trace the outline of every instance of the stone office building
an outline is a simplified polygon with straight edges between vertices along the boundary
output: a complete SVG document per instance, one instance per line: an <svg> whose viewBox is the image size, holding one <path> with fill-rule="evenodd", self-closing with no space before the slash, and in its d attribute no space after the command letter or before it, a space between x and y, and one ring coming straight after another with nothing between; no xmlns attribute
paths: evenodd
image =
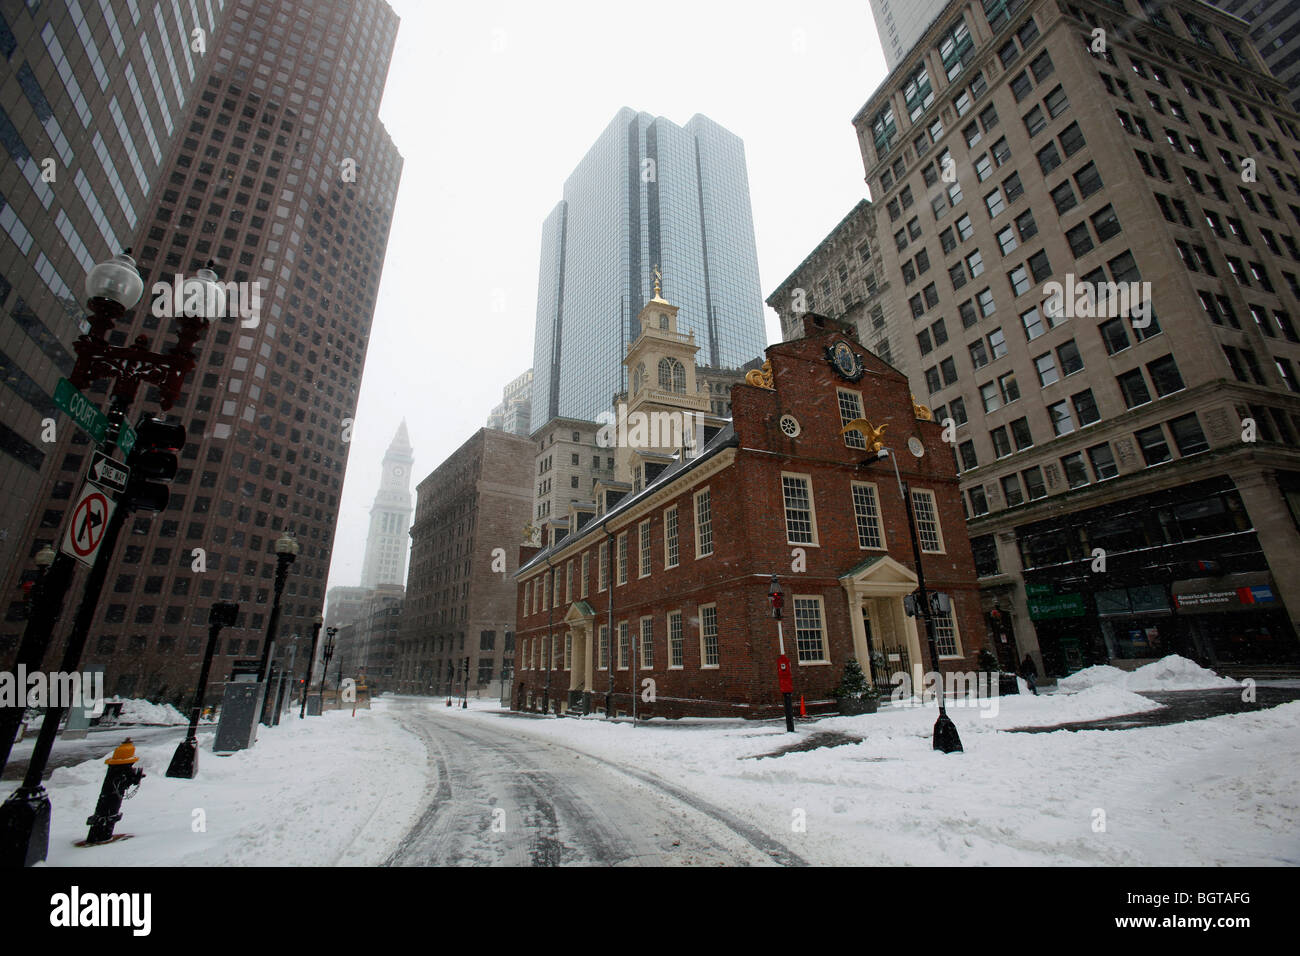
<svg viewBox="0 0 1300 956"><path fill-rule="evenodd" d="M1010 618L1020 653L1033 653L1052 675L1110 659L1144 659L1174 652L1211 662L1295 660L1300 594L1300 410L1300 117L1289 109L1286 88L1269 76L1241 21L1199 2L981 0L949 3L853 120L881 227L897 235L880 246L896 306L914 325L903 341L914 388L941 421L951 420L986 612L998 608Z"/></svg>
<svg viewBox="0 0 1300 956"><path fill-rule="evenodd" d="M470 694L500 694L503 669L513 662L515 583L519 546L531 513L534 445L529 439L496 429L482 428L418 485L407 592L398 642L393 689L398 692L441 695L459 692L467 686Z"/></svg>
<svg viewBox="0 0 1300 956"><path fill-rule="evenodd" d="M767 348L768 365L732 390L732 422L706 428L706 447L695 455L619 448L619 453L642 466L643 484L600 486L594 511L571 509L571 533L541 551L525 550L520 575L513 708L630 712L634 702L641 716L711 715L769 717L781 712L777 678L778 639L768 600L769 578L779 574L785 593L784 641L794 672L795 690L814 708L824 710L850 656L888 670L929 668L916 620L905 615L903 600L917 585L906 515L891 460L878 458L858 432L840 433L846 423L862 417L885 428L884 445L895 449L916 510L927 586L952 596L952 610L937 620L942 668L968 668L986 639L951 453L926 410L914 405L906 378L858 344L850 327L810 314L802 338ZM644 327L660 307L653 299L640 316ZM645 688L653 688L654 702L641 702Z"/></svg>

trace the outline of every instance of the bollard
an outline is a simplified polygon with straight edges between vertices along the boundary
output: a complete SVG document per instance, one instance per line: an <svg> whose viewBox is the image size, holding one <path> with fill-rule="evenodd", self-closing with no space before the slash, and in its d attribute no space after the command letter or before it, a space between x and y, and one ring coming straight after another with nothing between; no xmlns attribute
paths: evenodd
<svg viewBox="0 0 1300 956"><path fill-rule="evenodd" d="M115 838L113 833L116 822L123 818L120 810L123 799L129 795L128 790L137 787L145 775L142 770L133 766L138 761L132 741L128 737L105 762L108 768L94 814L87 819L90 829L83 845L95 845L110 842Z"/></svg>

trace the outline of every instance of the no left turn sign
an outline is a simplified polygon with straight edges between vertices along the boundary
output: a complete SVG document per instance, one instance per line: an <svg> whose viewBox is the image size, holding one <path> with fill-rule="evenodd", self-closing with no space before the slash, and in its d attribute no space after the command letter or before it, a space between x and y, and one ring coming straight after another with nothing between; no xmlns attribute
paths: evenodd
<svg viewBox="0 0 1300 956"><path fill-rule="evenodd" d="M106 528L116 506L104 491L88 482L83 486L72 510L71 519L65 532L61 550L87 565L93 564L98 549L103 540Z"/></svg>

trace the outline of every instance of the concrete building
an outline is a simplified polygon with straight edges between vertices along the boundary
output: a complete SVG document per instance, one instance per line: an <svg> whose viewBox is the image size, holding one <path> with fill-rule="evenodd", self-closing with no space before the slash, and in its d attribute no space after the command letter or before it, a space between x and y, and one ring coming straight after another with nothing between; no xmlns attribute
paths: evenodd
<svg viewBox="0 0 1300 956"><path fill-rule="evenodd" d="M946 5L946 0L869 0L888 69L892 72L906 56ZM1002 6L1018 7L1023 4L1024 0L1002 0Z"/></svg>
<svg viewBox="0 0 1300 956"><path fill-rule="evenodd" d="M899 240L880 244L895 307L914 324L905 341L913 387L949 427L987 612L997 607L1012 621L1017 656L1030 653L1053 675L1105 660L1139 660L1174 652L1209 662L1294 660L1300 597L1300 339L1295 322L1300 313L1300 121L1236 19L1197 2L989 3L952 2L854 119L874 204Z"/></svg>
<svg viewBox="0 0 1300 956"><path fill-rule="evenodd" d="M326 601L323 626L328 627L332 626L339 627L355 622L360 616L362 607L372 590L364 587L344 586L337 586L329 589Z"/></svg>
<svg viewBox="0 0 1300 956"><path fill-rule="evenodd" d="M768 600L769 578L780 574L786 596L785 646L793 668L794 692L814 711L827 711L847 660L854 658L884 686L898 670L917 678L928 665L916 619L906 616L902 599L918 586L905 509L891 460L879 458L859 432L841 433L845 423L864 417L889 428L886 444L898 450L897 464L916 508L927 586L951 595L952 609L936 622L941 668L969 668L987 638L950 450L928 412L913 403L906 378L855 342L849 326L809 313L802 337L767 348L765 366L732 390L732 420L720 429L709 429L701 454L677 457L648 474L642 486L601 496L597 510L565 537L542 550L523 549L517 614L519 626L512 708L523 710L629 713L635 706L640 716L722 715L764 718L780 714L777 631Z"/></svg>
<svg viewBox="0 0 1300 956"><path fill-rule="evenodd" d="M166 512L132 517L112 565L83 658L83 667L104 667L109 693L179 699L193 688L202 654L209 606L218 598L238 601L242 611L223 644L243 643L241 656L256 657L264 640L275 564L274 542L283 529L294 531L302 547L285 589L277 653L289 654L284 635L310 635L312 619L322 608L350 433L402 162L377 115L398 21L386 3L343 0L327 5L294 0L229 0L202 57L175 51L179 69L195 76L192 95L172 114L177 133L161 163L166 174L144 202L130 237L147 289L214 260L221 279L259 288L255 314L213 322L200 344L199 362L172 414L189 433ZM34 508L21 540L37 546L57 539L70 493L81 484L90 449L68 437L75 429L64 418L48 505ZM142 336L157 349L166 346L171 322L157 317L147 295L110 336L118 344ZM140 21L115 4L124 47L140 48L137 32L157 22L155 5L140 4ZM127 179L138 178L129 148L109 144L109 164ZM7 652L16 648L22 620L5 620L0 637ZM129 140L154 154L142 129L130 122ZM132 415L158 407L144 389ZM4 580L11 595L24 568L14 566ZM167 18L167 36L196 27ZM115 202L115 187L97 194L106 208ZM64 50L82 41L69 25ZM205 552L205 571L196 571L197 548ZM54 66L43 68L53 90ZM101 404L104 392L87 390Z"/></svg>
<svg viewBox="0 0 1300 956"><path fill-rule="evenodd" d="M486 427L478 431L418 485L407 598L403 614L394 675L394 689L404 693L451 694L468 687L470 694L500 694L503 668L511 660L514 638L515 572L520 541L530 518L535 445L531 440Z"/></svg>
<svg viewBox="0 0 1300 956"><path fill-rule="evenodd" d="M1294 111L1300 111L1300 7L1291 0L1214 0L1214 6L1242 18L1248 25L1249 36L1275 78L1287 85L1290 108ZM1229 46L1228 51L1239 61L1249 64L1249 57L1244 49Z"/></svg>
<svg viewBox="0 0 1300 956"><path fill-rule="evenodd" d="M344 677L352 677L359 684L364 684L375 694L396 689L396 675L399 636L405 597L402 585L382 584L367 592L356 619L336 636L336 655Z"/></svg>
<svg viewBox="0 0 1300 956"><path fill-rule="evenodd" d="M361 587L371 589L390 584L403 585L407 566L408 535L413 510L410 491L411 471L414 459L404 418L383 458L380 486L370 512L370 523L363 563Z"/></svg>
<svg viewBox="0 0 1300 956"><path fill-rule="evenodd" d="M858 340L879 357L909 375L913 370L905 366L907 351L894 345L911 330L898 327L900 320L892 305L892 288L887 278L883 278L883 264L876 235L876 215L870 202L862 199L782 284L768 297L767 303L781 318L783 339L788 341L803 333L802 314L815 311L851 324L856 328Z"/></svg>
<svg viewBox="0 0 1300 956"><path fill-rule="evenodd" d="M487 427L526 437L531 434L531 417L533 370L529 369L506 385L503 391L503 402L493 409L489 416Z"/></svg>
<svg viewBox="0 0 1300 956"><path fill-rule="evenodd" d="M738 367L760 354L766 342L744 148L740 139L706 117L696 114L682 128L663 118L625 108L618 113L565 182L563 198L543 225L536 322L532 422L534 434L557 417L591 421L609 408L610 397L628 388L622 361L635 334L634 319L650 296L656 267L665 276L663 288L683 310L686 332L694 332L701 345L701 362L717 368Z"/></svg>
<svg viewBox="0 0 1300 956"><path fill-rule="evenodd" d="M18 584L33 574L29 557L58 534L73 480L60 474L59 465L68 452L85 456L87 441L53 404L55 386L74 366L73 342L85 327L82 304L88 269L131 246L170 167L167 160L184 129L203 67L189 47L192 29L218 33L229 15L225 0L216 0L199 13L168 4L123 5L86 3L5 4L0 16L0 135L6 161L0 165L0 471L0 578L4 583L5 635L20 627L26 610ZM0 663L11 650L11 639L0 634ZM55 442L44 421L58 420ZM57 441L57 431L66 432L67 443Z"/></svg>

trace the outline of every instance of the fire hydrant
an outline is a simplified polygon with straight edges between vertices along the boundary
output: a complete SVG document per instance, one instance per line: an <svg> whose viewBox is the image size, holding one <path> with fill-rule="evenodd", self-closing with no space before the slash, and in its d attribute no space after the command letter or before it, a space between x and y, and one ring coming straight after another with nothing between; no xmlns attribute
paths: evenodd
<svg viewBox="0 0 1300 956"><path fill-rule="evenodd" d="M85 843L91 845L111 842L115 825L122 817L120 810L123 799L132 796L145 775L143 770L132 766L138 761L132 741L128 737L105 762L108 768L94 814L86 820L90 828Z"/></svg>

